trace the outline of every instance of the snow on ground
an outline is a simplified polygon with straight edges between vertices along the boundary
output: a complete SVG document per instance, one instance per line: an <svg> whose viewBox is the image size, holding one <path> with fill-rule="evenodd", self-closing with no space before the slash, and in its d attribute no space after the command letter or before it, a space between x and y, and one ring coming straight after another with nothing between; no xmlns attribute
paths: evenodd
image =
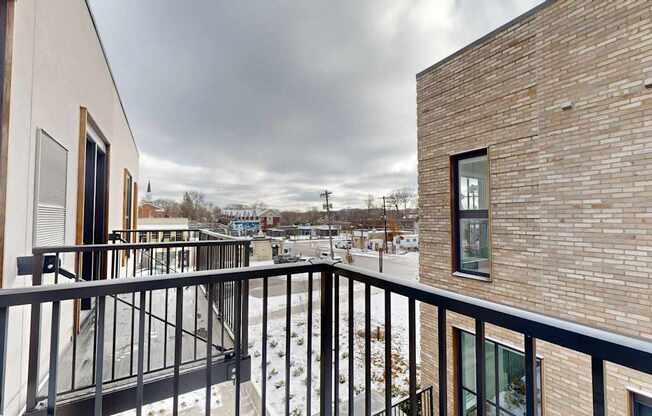
<svg viewBox="0 0 652 416"><path fill-rule="evenodd" d="M285 295L269 297L268 310L267 373L268 410L274 415L282 415L285 409L286 324L284 311L281 315L271 313L285 310ZM296 293L291 296L292 314L290 330L290 410L294 416L304 415L306 411L308 357L307 293ZM393 394L396 399L406 397L408 390L408 298L392 294L392 342ZM373 288L371 299L371 321L372 391L384 393L384 292ZM356 396L364 395L364 374L365 368L364 347L364 285L356 283L354 289L354 391ZM336 338L339 342L340 369L339 374L340 397L346 400L349 385L348 374L349 357L348 352L349 345L348 286L345 278L341 278L339 333ZM262 298L250 300L250 322L258 322L250 325L249 336L252 359L252 381L260 395L262 383L261 377L262 341L262 324L260 317L262 310ZM310 363L312 369L311 400L315 407L319 404L320 314L318 303L313 302L312 350ZM416 322L417 364L419 355L419 313L417 304ZM313 292L313 300L319 300L319 289ZM307 276L293 276L293 281Z"/></svg>

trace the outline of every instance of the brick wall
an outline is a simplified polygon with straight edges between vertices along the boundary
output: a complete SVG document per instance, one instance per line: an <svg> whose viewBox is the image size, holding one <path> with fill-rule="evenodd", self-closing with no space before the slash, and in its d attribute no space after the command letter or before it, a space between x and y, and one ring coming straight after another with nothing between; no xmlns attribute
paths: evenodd
<svg viewBox="0 0 652 416"><path fill-rule="evenodd" d="M420 208L420 278L424 283L630 335L652 339L652 93L644 81L652 78L652 6L645 0L559 0L549 2L417 77L418 144ZM451 252L450 155L487 147L490 161L492 266L490 283L452 276ZM589 358L542 343L538 348L544 363L545 415L592 415ZM652 378L609 365L607 394L610 414L627 415L627 387L652 393ZM436 311L422 308L422 370L425 383L436 384ZM522 343L519 336L489 326L487 334L514 346ZM473 329L462 317L450 316L450 325ZM572 102L572 109L562 111L563 102Z"/></svg>

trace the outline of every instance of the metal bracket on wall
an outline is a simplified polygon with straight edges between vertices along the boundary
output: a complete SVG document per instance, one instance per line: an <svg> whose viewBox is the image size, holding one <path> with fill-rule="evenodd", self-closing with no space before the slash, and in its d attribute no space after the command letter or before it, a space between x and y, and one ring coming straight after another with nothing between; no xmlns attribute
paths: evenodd
<svg viewBox="0 0 652 416"><path fill-rule="evenodd" d="M34 270L34 256L22 256L17 258L17 276L32 275ZM55 273L57 266L57 256L53 255L45 255L43 258L43 268L42 273L44 274ZM60 275L71 279L75 279L75 275L72 273L60 267L61 265L61 259L59 259L59 266L58 271Z"/></svg>

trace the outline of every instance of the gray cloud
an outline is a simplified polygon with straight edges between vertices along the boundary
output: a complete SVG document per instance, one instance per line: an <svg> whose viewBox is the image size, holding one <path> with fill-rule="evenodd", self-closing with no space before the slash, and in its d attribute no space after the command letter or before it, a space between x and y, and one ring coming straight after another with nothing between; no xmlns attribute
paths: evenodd
<svg viewBox="0 0 652 416"><path fill-rule="evenodd" d="M415 73L535 5L541 0L438 0L422 1L376 0L312 2L268 1L227 2L202 0L180 2L176 0L90 0L92 8L141 152L141 182L151 179L156 196L178 198L183 190L201 190L216 204L261 200L280 208L303 208L319 205L319 190L326 186L334 190L336 207L361 206L368 192L379 195L395 188L416 185Z"/></svg>

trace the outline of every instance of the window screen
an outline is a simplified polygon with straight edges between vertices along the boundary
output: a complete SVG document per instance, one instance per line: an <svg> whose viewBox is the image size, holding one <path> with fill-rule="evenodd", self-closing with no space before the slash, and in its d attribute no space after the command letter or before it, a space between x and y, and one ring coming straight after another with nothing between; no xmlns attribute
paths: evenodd
<svg viewBox="0 0 652 416"><path fill-rule="evenodd" d="M38 134L36 158L35 187L35 207L34 246L64 245L65 238L66 194L67 180L67 150L41 129Z"/></svg>

